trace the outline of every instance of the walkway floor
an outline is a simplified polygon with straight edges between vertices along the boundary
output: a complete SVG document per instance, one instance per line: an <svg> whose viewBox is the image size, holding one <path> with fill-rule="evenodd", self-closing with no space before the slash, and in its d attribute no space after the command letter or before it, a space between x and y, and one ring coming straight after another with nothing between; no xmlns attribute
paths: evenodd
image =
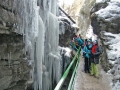
<svg viewBox="0 0 120 90"><path fill-rule="evenodd" d="M110 82L109 77L111 76L109 76L102 70L100 66L98 66L99 68L99 72L100 76L99 74L100 78L98 79L93 76L91 76L87 73L85 73L82 71L83 67L83 62L84 64L83 58L81 58L79 66L78 65L77 75L75 79L75 83L74 90L111 90L110 86Z"/></svg>

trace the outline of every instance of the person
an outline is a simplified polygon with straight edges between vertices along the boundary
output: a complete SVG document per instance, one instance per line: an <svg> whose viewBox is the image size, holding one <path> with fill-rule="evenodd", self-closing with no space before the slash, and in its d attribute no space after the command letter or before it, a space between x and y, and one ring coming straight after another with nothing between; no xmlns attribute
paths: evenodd
<svg viewBox="0 0 120 90"><path fill-rule="evenodd" d="M70 43L71 46L73 50L77 51L79 49L77 49L74 41L73 39Z"/></svg>
<svg viewBox="0 0 120 90"><path fill-rule="evenodd" d="M77 42L77 37L78 36L74 37L74 41L77 49L79 49L78 40Z"/></svg>
<svg viewBox="0 0 120 90"><path fill-rule="evenodd" d="M89 70L90 65L89 67L89 61L91 50L90 48L92 48L91 44L89 43L91 43L90 40L87 40L86 46L85 44L84 47L82 51L83 51L84 55L84 69L85 73L90 73L90 68Z"/></svg>
<svg viewBox="0 0 120 90"><path fill-rule="evenodd" d="M75 36L77 36L77 39L78 45L82 47L83 49L84 41L81 37L80 34Z"/></svg>
<svg viewBox="0 0 120 90"><path fill-rule="evenodd" d="M90 49L90 53L89 56L90 56L88 60L88 66L90 72L91 70L91 59L90 61L91 57L91 53L92 47L93 46L91 42L93 42L89 39L86 41L88 42L86 46L89 51Z"/></svg>
<svg viewBox="0 0 120 90"><path fill-rule="evenodd" d="M98 41L96 39L93 43L93 46L91 52L91 74L89 75L93 76L93 75L97 78L99 78L98 74L99 74L98 70L98 66L97 66L99 63L99 57L102 51L101 52L101 48L102 47L98 46Z"/></svg>

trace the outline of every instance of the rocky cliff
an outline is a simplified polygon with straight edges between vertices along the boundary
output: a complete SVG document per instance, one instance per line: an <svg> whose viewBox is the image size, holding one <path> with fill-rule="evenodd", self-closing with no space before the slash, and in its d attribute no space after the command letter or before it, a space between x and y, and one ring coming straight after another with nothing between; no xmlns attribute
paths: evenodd
<svg viewBox="0 0 120 90"><path fill-rule="evenodd" d="M107 36L103 33L106 32L110 32L114 34L116 34L120 33L120 26L119 28L120 21L119 23L120 18L119 16L120 14L118 9L116 11L116 7L117 8L120 8L119 6L120 4L119 2L109 3L111 2L103 2L99 3L96 3L92 9L91 12L91 24L93 27L93 32L99 36L102 42L103 46L104 46L103 51L106 52L106 48L107 49L111 50L110 49L108 44L106 45L103 43L107 41L107 37L114 38L114 37ZM104 55L102 61L103 59L103 62L107 60L107 56L106 54L102 54Z"/></svg>
<svg viewBox="0 0 120 90"><path fill-rule="evenodd" d="M69 43L66 41L70 40L69 36L72 36L75 29L74 27L70 26L71 25L69 21L60 19L59 21L57 17L59 16L58 10L57 1L58 0L0 0L0 13L1 11L0 18L0 70L0 90L39 90L53 90L53 89L60 78L62 73L61 63L63 63L62 59L61 58L59 50L58 45L63 46L67 46ZM65 33L59 33L62 32L58 30L64 30ZM62 29L60 29L61 27L61 22L62 24ZM64 42L63 39L67 39ZM59 39L59 35L60 35L60 39ZM60 40L61 44L59 41Z"/></svg>
<svg viewBox="0 0 120 90"><path fill-rule="evenodd" d="M119 69L119 62L120 64L119 57L120 57L119 52L119 41L120 25L119 27L120 21L120 2L117 0L106 1L108 0L101 2L95 4L93 8L91 10L91 24L93 27L93 32L98 35L101 41L103 48L103 52L101 58L101 64L105 71L108 72L113 75L113 87L117 81L118 80L120 79L119 72L120 72ZM120 90L116 86L114 90Z"/></svg>
<svg viewBox="0 0 120 90"><path fill-rule="evenodd" d="M25 60L26 55L29 59L29 56L24 54L23 50L25 46L24 42L23 41L23 35L16 32L20 32L19 31L17 27L17 25L20 21L21 23L21 18L19 14L18 8L15 6L19 6L20 3L19 2L15 4L14 0L4 1L5 0L0 0L0 13L1 11L0 18L0 90L6 89L9 88L9 90L24 90L26 87L27 81L29 80L30 76L29 71L30 73L30 66L28 66L28 63L26 59ZM22 89L17 89L20 88ZM12 89L13 88L15 89Z"/></svg>
<svg viewBox="0 0 120 90"><path fill-rule="evenodd" d="M90 17L90 11L95 2L95 0L80 0L80 5L79 12L77 18L78 16L77 21L77 23L79 27L79 29L80 29L78 33L80 33L85 39L86 32L88 29L91 22Z"/></svg>

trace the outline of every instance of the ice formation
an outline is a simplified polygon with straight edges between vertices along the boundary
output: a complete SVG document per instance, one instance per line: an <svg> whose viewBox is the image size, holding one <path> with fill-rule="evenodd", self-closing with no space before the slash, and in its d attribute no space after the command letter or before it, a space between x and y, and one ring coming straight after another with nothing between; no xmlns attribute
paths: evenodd
<svg viewBox="0 0 120 90"><path fill-rule="evenodd" d="M35 81L34 82L34 90L53 90L54 84L58 82L61 76L61 57L59 53L58 47L59 37L59 23L57 17L58 13L58 9L57 0L14 0L13 10L16 8L14 7L18 7L17 10L21 19L22 20L18 20L18 18L17 17L18 22L19 22L17 28L18 26L19 31L16 30L15 32L20 34L24 36L23 41L25 44L25 48L23 51L26 55L26 52L29 52L30 56L29 64L33 66L33 68L30 73L31 75L31 80ZM8 56L10 59L9 53ZM33 62L34 60L34 64Z"/></svg>

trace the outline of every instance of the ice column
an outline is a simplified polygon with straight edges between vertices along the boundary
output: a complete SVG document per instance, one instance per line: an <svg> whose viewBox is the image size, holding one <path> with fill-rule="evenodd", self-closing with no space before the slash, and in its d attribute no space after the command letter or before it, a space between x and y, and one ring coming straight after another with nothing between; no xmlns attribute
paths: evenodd
<svg viewBox="0 0 120 90"><path fill-rule="evenodd" d="M27 60L30 59L29 61L34 61L33 68L33 69L30 73L34 75L31 75L33 80L34 80L34 90L53 90L54 85L58 82L61 76L61 57L59 53L58 47L59 39L59 25L57 17L57 8L58 10L57 4L57 0L14 0L14 6L12 10L14 10L18 11L18 15L17 16L16 21L18 21L18 26L19 24L18 30L19 28L18 32L17 29L15 32L23 35L23 41L25 44L25 49L23 50L25 54L28 52L29 58L27 58Z"/></svg>

